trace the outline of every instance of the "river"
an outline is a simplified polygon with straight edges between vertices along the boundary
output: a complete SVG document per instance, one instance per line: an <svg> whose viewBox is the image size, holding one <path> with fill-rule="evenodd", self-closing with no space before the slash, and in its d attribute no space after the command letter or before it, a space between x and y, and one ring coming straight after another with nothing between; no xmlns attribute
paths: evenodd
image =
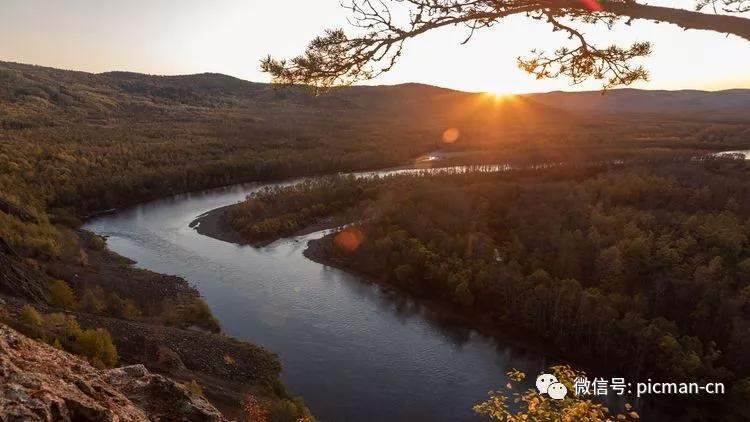
<svg viewBox="0 0 750 422"><path fill-rule="evenodd" d="M536 375L545 363L540 354L518 346L499 343L472 330L446 322L417 302L340 270L310 261L302 255L307 240L323 236L323 232L278 241L265 247L240 246L200 235L189 225L196 217L213 209L241 201L250 193L269 184L252 183L175 196L150 202L90 220L84 228L107 237L109 249L137 262L136 266L160 273L178 275L196 286L229 335L261 345L279 355L283 365L282 379L292 393L302 396L321 421L447 421L476 420L470 407L484 398L489 390L500 388L506 382L504 374L511 366Z"/></svg>
<svg viewBox="0 0 750 422"><path fill-rule="evenodd" d="M278 241L265 247L240 246L201 235L189 226L195 218L211 210L241 201L249 194L271 184L253 183L175 196L146 203L90 220L84 228L107 237L110 249L137 262L136 266L157 272L181 276L197 287L228 334L263 346L279 355L284 368L282 378L291 392L302 395L316 416L323 421L450 421L475 420L471 406L486 397L487 391L502 387L505 382L504 373L510 368L519 368L533 377L544 367L545 358L537 351L496 341L467 328L447 323L419 303L340 270L310 261L302 255L307 240L322 237L323 232ZM486 171L504 170L507 166L483 166ZM383 172L366 172L365 176Z"/></svg>

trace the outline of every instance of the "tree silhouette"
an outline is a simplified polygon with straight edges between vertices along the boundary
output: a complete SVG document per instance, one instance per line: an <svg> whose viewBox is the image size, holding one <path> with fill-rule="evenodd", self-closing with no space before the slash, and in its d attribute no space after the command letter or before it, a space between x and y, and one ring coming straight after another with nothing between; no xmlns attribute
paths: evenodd
<svg viewBox="0 0 750 422"><path fill-rule="evenodd" d="M517 59L519 67L539 78L567 77L575 84L591 78L601 80L605 89L648 79L647 69L633 63L633 59L650 55L650 42L639 42L629 46L597 46L588 41L580 26L585 25L598 25L610 28L617 23L629 24L637 19L671 23L685 29L709 30L734 35L750 41L750 19L739 15L750 10L750 0L699 0L692 10L648 5L634 0L354 0L343 5L350 11L352 25L359 30L357 35L349 35L342 29L333 29L314 39L303 54L289 60L280 60L269 56L260 63L263 71L270 73L275 83L308 85L319 90L372 78L391 69L402 54L405 41L437 28L463 25L468 31L465 43L470 40L475 31L493 27L509 16L520 15L547 22L553 31L563 31L575 45L562 47L552 52L532 51L531 56Z"/></svg>

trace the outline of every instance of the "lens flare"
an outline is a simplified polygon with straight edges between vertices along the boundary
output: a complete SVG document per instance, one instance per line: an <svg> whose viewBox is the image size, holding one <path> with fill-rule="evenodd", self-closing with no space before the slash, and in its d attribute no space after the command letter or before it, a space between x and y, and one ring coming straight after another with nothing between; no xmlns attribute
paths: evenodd
<svg viewBox="0 0 750 422"><path fill-rule="evenodd" d="M444 143L453 143L457 141L460 136L460 133L458 129L454 128L450 128L443 132L442 139Z"/></svg>
<svg viewBox="0 0 750 422"><path fill-rule="evenodd" d="M354 252L360 245L364 239L364 234L358 228L354 227L347 227L336 235L334 238L334 244L341 249L348 252Z"/></svg>
<svg viewBox="0 0 750 422"><path fill-rule="evenodd" d="M603 8L600 3L596 0L580 0L583 5L589 10L592 11L601 11L604 9Z"/></svg>

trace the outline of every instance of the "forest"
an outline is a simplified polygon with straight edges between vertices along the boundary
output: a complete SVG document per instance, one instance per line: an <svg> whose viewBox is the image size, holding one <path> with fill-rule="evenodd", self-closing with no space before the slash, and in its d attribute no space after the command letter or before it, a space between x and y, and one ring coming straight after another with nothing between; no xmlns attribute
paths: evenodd
<svg viewBox="0 0 750 422"><path fill-rule="evenodd" d="M747 193L742 181L744 166L734 161L609 169L582 164L641 157L690 157L707 152L746 148L750 124L740 115L707 120L658 115L579 115L527 97L504 98L412 84L389 87L348 87L317 98L301 88L282 90L217 74L161 77L119 72L95 74L0 62L0 277L21 275L37 302L33 307L16 306L15 326L30 335L84 356L101 367L126 359L144 359L123 346L122 326L196 327L208 333L221 332L218 323L195 290L180 282L133 270L128 262L107 253L105 240L79 230L83 221L94 215L157 198L236 183L411 165L416 157L436 150L461 153L441 164L506 162L521 167L540 162L572 164L573 170L524 171L494 175L475 173L429 177L361 180L333 177L289 188L264 191L230 211L230 224L250 242L267 242L328 218L333 222L356 222L355 248L343 249L327 238L326 258L418 294L438 298L465 312L490 318L499 326L512 323L561 347L584 345L579 357L591 355L603 362L628 362L627 370L639 374L678 374L730 380L740 394L748 394L747 323L744 315L747 278ZM274 399L292 400L279 384L276 356L243 345L264 370L251 373ZM291 413L304 412L304 406L285 402ZM14 286L2 285L3 294L19 295Z"/></svg>
<svg viewBox="0 0 750 422"><path fill-rule="evenodd" d="M750 167L742 156L693 158L662 157L586 166L567 166L489 174L474 172L429 176L401 176L371 179L337 178L259 193L232 210L232 224L247 227L246 236L282 236L327 214L346 213L351 223L319 241L313 241L309 248L311 258L368 275L375 281L392 284L419 297L436 299L496 329L552 343L562 356L635 378L720 380L730 385L734 407L750 399L750 313L750 188L747 183Z"/></svg>

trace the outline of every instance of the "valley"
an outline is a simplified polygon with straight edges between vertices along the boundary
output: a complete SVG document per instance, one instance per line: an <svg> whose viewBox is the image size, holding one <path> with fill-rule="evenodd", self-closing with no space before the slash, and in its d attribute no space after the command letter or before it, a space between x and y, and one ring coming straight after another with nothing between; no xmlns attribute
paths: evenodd
<svg viewBox="0 0 750 422"><path fill-rule="evenodd" d="M216 74L163 77L121 72L94 74L4 62L0 64L0 277L5 322L31 336L80 354L85 330L105 329L117 351L117 364L144 364L152 371L201 388L206 397L228 417L239 417L248 398L286 417L343 420L368 416L372 420L473 419L472 405L483 399L488 390L501 386L504 373L513 367L533 374L551 362L587 359L595 350L581 355L539 351L538 343L550 340L544 330L532 331L532 342L502 327L514 325L492 308L468 298L495 297L485 292L469 292L454 278L468 276L445 270L453 279L445 291L424 286L422 292L397 284L441 279L404 266L411 262L388 258L363 243L377 261L367 263L332 251L330 235L318 242L319 260L382 279L373 285L356 276L303 257L307 241L323 237L321 230L358 220L371 225L364 231L375 238L383 218L396 219L399 215L373 214L372 203L397 211L421 168L466 165L462 174L437 173L413 183L438 196L411 199L416 222L420 205L462 215L507 202L500 186L512 185L511 175L475 172L476 166L522 168L543 163L569 163L573 170L520 172L522 177L582 181L616 169L589 170L590 164L626 160L659 163L750 147L749 95L746 90L683 93L664 105L653 103L651 92L611 91L591 106L577 94L554 93L507 98L418 85L343 88L318 98L301 88L280 89ZM243 201L246 195L269 187L260 225L243 234L239 246L201 235L190 223L209 211ZM355 181L321 201L315 182L301 200L283 189L294 179L333 180L324 175L362 171L383 175L380 169L395 168L405 186ZM478 252L493 229L450 224L443 231L476 236L470 253L460 247L439 259L470 267L493 256ZM476 183L499 191L487 206L473 195L468 203L443 196L434 184L455 185L455 193ZM710 346L697 351L685 337L712 330L707 324L677 339L679 356L699 356L701 371L713 370ZM506 335L500 339L472 329L481 312ZM741 323L727 329L728 310L707 303L703 309L716 317L723 330L741 330ZM732 256L717 251L735 273L747 249L742 240ZM743 189L733 191L738 221L746 210ZM60 315L75 318L80 330L60 331ZM700 255L680 277L709 264ZM42 322L27 324L28 306L33 306ZM555 269L553 279L586 278ZM716 97L730 105L714 114ZM526 262L521 280L536 274ZM523 329L538 328L539 321L523 321ZM412 171L413 160L426 155L440 158L420 161ZM742 164L716 159L719 167ZM630 305L612 298L615 309ZM735 206L719 200L713 207ZM429 243L420 233L408 236ZM721 174L710 166L700 171ZM557 350L566 345L554 339Z"/></svg>

